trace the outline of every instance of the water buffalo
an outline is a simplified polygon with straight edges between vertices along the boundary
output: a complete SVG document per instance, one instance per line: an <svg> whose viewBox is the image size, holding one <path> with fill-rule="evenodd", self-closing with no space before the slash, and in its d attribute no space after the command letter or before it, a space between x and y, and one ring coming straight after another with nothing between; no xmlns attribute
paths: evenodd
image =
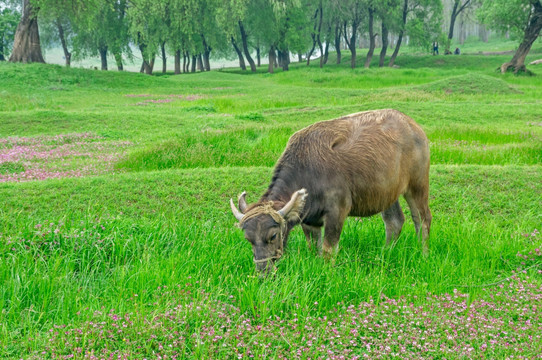
<svg viewBox="0 0 542 360"><path fill-rule="evenodd" d="M428 204L430 155L427 137L421 128L411 118L396 110L386 109L357 113L326 121L319 122L300 130L292 135L274 170L270 185L257 203L247 206L244 192L238 197L238 208L230 201L231 209L244 233L245 237L252 245L255 265L258 270L268 272L275 267L274 262L281 257L291 229L300 222L309 245L315 241L327 257L335 253L346 216L365 217L380 213L385 223L387 245L400 234L404 221L404 216L398 199L402 194L410 207L417 234L421 234L424 252L427 254L431 220L431 214ZM322 225L324 229L324 239L322 243Z"/></svg>

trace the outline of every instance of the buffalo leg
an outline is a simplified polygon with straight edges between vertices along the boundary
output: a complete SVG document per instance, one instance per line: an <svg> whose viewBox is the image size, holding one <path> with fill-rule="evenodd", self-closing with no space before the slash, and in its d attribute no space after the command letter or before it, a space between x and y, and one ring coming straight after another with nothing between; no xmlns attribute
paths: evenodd
<svg viewBox="0 0 542 360"><path fill-rule="evenodd" d="M317 249L321 249L322 245L322 232L321 227L307 225L305 224L301 224L302 228L306 238L309 249L311 249L313 244L315 244Z"/></svg>
<svg viewBox="0 0 542 360"><path fill-rule="evenodd" d="M340 210L335 213L331 212L326 215L325 224L324 226L325 228L323 246L322 245L323 254L325 258L333 258L336 254L338 250L338 244L342 230L344 222L347 216L348 212L343 211L344 215Z"/></svg>
<svg viewBox="0 0 542 360"><path fill-rule="evenodd" d="M391 245L392 241L398 238L401 232L405 219L400 205L398 199L392 206L381 213L383 219L385 223L386 235L386 241L387 247Z"/></svg>
<svg viewBox="0 0 542 360"><path fill-rule="evenodd" d="M407 192L404 196L408 204L412 214L412 218L415 225L417 235L419 238L421 232L422 245L424 254L428 254L428 242L432 217L428 204L428 191L421 190L423 191L415 191Z"/></svg>

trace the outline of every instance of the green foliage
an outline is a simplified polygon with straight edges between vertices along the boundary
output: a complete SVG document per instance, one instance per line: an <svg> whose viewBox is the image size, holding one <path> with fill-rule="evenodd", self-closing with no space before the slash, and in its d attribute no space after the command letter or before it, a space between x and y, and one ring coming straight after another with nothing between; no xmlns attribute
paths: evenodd
<svg viewBox="0 0 542 360"><path fill-rule="evenodd" d="M478 16L481 21L492 28L504 32L510 31L517 38L522 38L524 31L532 10L531 6L532 0L485 0L478 11Z"/></svg>
<svg viewBox="0 0 542 360"><path fill-rule="evenodd" d="M410 13L409 19L406 26L406 34L409 36L411 44L420 48L429 49L433 41L438 40L442 32L441 28L442 20L442 2L433 0L424 0L422 1L418 1L418 6L413 7Z"/></svg>
<svg viewBox="0 0 542 360"><path fill-rule="evenodd" d="M20 19L20 13L10 8L6 7L4 8L0 8L0 61L7 60L8 56L10 53L14 38L17 25Z"/></svg>

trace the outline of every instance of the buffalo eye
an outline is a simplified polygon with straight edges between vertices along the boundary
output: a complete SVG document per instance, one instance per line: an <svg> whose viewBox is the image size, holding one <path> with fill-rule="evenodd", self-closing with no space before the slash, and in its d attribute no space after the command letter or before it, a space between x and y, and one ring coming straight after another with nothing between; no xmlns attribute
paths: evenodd
<svg viewBox="0 0 542 360"><path fill-rule="evenodd" d="M272 241L275 240L277 236L277 233L276 233L274 234L270 237L271 242Z"/></svg>

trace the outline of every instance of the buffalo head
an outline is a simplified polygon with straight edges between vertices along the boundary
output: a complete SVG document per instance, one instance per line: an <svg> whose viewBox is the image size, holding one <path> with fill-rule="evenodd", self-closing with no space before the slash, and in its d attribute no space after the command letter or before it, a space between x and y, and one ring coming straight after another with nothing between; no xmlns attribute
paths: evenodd
<svg viewBox="0 0 542 360"><path fill-rule="evenodd" d="M293 193L287 203L281 207L284 202L267 201L248 206L245 199L246 193L244 192L238 197L238 205L239 209L235 206L232 199L230 199L230 204L233 214L239 222L239 226L244 232L246 240L250 242L252 246L255 264L257 270L266 274L275 269L274 263L282 256L287 237L292 225L298 223L300 219L300 213L303 209L307 195L307 191L304 188Z"/></svg>

